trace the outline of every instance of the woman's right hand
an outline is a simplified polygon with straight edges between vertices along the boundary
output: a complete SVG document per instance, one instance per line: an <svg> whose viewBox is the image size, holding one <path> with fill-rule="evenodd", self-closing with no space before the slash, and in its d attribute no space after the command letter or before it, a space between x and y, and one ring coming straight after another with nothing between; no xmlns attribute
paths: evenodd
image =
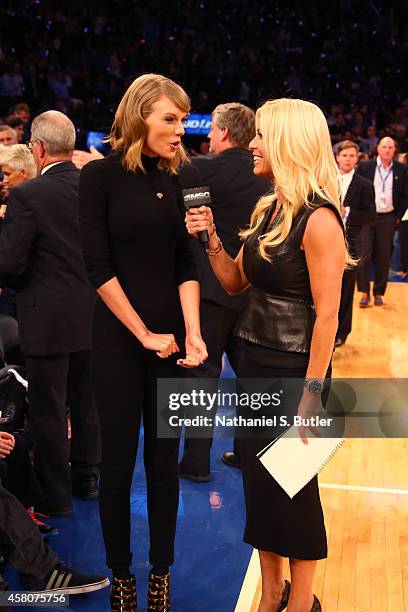
<svg viewBox="0 0 408 612"><path fill-rule="evenodd" d="M147 331L141 340L141 342L144 348L154 351L161 358L166 358L180 350L176 342L174 334L163 334L155 333Z"/></svg>
<svg viewBox="0 0 408 612"><path fill-rule="evenodd" d="M213 215L210 207L202 206L197 208L191 208L186 212L185 221L188 233L191 235L196 237L200 232L206 230L210 233L213 227Z"/></svg>

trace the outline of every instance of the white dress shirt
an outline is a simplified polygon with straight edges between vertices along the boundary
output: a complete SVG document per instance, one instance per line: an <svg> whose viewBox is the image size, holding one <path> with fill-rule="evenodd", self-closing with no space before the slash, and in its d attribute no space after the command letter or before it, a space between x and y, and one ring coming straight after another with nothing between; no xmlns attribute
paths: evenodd
<svg viewBox="0 0 408 612"><path fill-rule="evenodd" d="M343 174L341 174L341 203L344 204L345 197L349 188L351 182L353 178L355 172L355 168L353 170L347 173Z"/></svg>
<svg viewBox="0 0 408 612"><path fill-rule="evenodd" d="M41 175L45 174L49 169L58 164L64 163L64 161L59 161L52 163L44 167L41 171Z"/></svg>
<svg viewBox="0 0 408 612"><path fill-rule="evenodd" d="M376 164L377 164L374 177L375 199L377 213L388 213L394 211L393 202L393 166L392 162L386 169L382 164L379 157L377 157Z"/></svg>

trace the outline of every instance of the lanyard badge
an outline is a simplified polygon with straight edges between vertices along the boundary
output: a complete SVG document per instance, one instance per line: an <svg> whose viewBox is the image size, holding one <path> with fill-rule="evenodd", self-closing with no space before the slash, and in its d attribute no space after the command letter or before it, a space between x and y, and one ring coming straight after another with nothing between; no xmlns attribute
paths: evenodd
<svg viewBox="0 0 408 612"><path fill-rule="evenodd" d="M386 173L384 177L382 173L381 166L377 165L378 171L382 185L382 189L380 197L380 208L382 209L386 209L385 190L385 184L393 169L393 164L391 164L390 167Z"/></svg>

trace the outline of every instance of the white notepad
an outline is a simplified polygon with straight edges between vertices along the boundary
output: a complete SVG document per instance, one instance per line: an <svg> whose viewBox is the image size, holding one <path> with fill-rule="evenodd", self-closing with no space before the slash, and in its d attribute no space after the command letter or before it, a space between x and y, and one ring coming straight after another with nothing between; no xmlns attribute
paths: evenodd
<svg viewBox="0 0 408 612"><path fill-rule="evenodd" d="M256 455L264 466L283 489L291 499L316 475L320 472L344 441L344 438L332 438L316 437L307 432L308 445L303 444L297 432L297 427L292 427Z"/></svg>

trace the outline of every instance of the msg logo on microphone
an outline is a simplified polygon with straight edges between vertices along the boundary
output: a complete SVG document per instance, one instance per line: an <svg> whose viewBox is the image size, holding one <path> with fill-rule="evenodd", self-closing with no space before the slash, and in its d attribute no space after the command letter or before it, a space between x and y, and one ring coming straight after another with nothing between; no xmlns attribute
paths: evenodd
<svg viewBox="0 0 408 612"><path fill-rule="evenodd" d="M190 193L189 193L183 196L185 201L189 201L199 199L206 197L210 197L210 195L209 191L204 192Z"/></svg>

